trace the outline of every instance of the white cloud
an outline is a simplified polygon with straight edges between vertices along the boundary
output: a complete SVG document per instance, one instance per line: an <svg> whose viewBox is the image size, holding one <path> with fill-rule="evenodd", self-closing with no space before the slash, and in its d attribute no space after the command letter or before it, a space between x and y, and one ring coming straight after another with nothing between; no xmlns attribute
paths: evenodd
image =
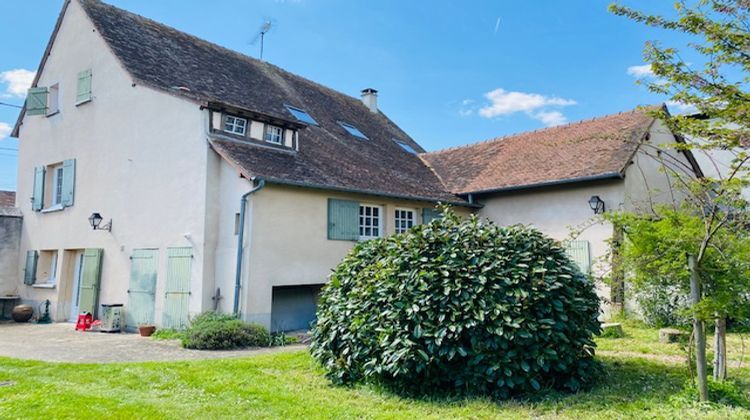
<svg viewBox="0 0 750 420"><path fill-rule="evenodd" d="M491 118L508 115L520 112L526 113L530 117L538 120L548 126L559 125L568 121L561 112L550 108L570 106L577 104L575 100L551 96L547 96L535 93L529 93L510 91L499 88L484 95L490 102L478 110L479 115L485 118Z"/></svg>
<svg viewBox="0 0 750 420"><path fill-rule="evenodd" d="M554 126L561 125L567 123L567 118L559 111L539 111L541 112L534 113L529 116L539 120L547 126Z"/></svg>
<svg viewBox="0 0 750 420"><path fill-rule="evenodd" d="M9 97L25 97L27 91L32 83L36 73L32 71L24 69L15 69L6 71L0 73L0 82L7 84L4 96Z"/></svg>
<svg viewBox="0 0 750 420"><path fill-rule="evenodd" d="M0 122L0 141L4 140L6 138L11 134L12 128L9 124L4 122Z"/></svg>
<svg viewBox="0 0 750 420"><path fill-rule="evenodd" d="M639 78L651 78L656 77L652 69L651 64L645 64L643 65L639 65L631 66L627 68L627 74L634 77Z"/></svg>
<svg viewBox="0 0 750 420"><path fill-rule="evenodd" d="M474 105L475 101L471 99L465 99L461 101L460 107L458 111L459 116L463 117L467 117L473 115L475 110L476 106Z"/></svg>
<svg viewBox="0 0 750 420"><path fill-rule="evenodd" d="M694 105L682 102L676 101L670 101L665 102L669 110L672 114L676 114L680 115L685 114L689 115L690 114L694 114L698 112L698 109Z"/></svg>

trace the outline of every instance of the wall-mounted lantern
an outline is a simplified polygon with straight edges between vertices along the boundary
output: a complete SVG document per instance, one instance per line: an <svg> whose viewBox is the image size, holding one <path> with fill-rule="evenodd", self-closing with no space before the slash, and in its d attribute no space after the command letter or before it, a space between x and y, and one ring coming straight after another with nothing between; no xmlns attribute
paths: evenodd
<svg viewBox="0 0 750 420"><path fill-rule="evenodd" d="M111 232L112 226L112 221L111 218L106 225L100 226L101 222L103 221L103 217L97 212L94 212L88 219L91 226L94 230L105 230Z"/></svg>
<svg viewBox="0 0 750 420"><path fill-rule="evenodd" d="M604 213L605 209L605 205L604 201L602 201L598 195L593 195L588 201L590 207L594 212L594 214L600 214Z"/></svg>

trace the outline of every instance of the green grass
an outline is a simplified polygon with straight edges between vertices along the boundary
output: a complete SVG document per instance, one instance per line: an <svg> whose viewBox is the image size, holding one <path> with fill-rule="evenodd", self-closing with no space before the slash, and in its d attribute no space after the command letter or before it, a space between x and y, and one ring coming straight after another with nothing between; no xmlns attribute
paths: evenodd
<svg viewBox="0 0 750 420"><path fill-rule="evenodd" d="M702 407L687 400L682 391L687 375L684 363L674 362L682 354L679 345L662 345L657 342L658 331L626 325L627 338L598 340L607 373L591 391L571 395L550 393L531 401L512 401L498 402L483 398L427 401L402 398L368 386L349 388L331 386L306 351L288 352L237 359L158 363L86 364L45 363L0 358L0 383L11 381L12 385L0 387L0 418L81 418L96 417L119 418L395 418L669 418L749 418L750 410L716 405ZM750 391L750 368L731 368L730 375L738 380L743 393ZM730 338L731 354L738 354L739 337Z"/></svg>

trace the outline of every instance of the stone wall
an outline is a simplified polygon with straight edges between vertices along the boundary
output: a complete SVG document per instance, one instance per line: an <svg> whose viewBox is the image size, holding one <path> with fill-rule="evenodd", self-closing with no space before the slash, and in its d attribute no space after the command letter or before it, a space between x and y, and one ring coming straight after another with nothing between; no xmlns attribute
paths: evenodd
<svg viewBox="0 0 750 420"><path fill-rule="evenodd" d="M18 286L21 280L18 277L19 269L18 265L20 260L20 243L22 220L21 214L19 210L15 208L0 207L0 295L13 295L18 294Z"/></svg>

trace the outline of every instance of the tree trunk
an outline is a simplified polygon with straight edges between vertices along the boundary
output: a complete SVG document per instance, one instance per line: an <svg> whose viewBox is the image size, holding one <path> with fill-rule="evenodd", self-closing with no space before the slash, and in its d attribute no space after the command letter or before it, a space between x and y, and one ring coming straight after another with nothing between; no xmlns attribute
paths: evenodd
<svg viewBox="0 0 750 420"><path fill-rule="evenodd" d="M625 312L625 278L621 255L624 236L623 226L615 225L613 230L613 237L611 258L612 278L610 294L611 301L613 306L613 310L618 312L623 316Z"/></svg>
<svg viewBox="0 0 750 420"><path fill-rule="evenodd" d="M708 401L707 377L706 342L703 321L695 314L693 320L693 326L696 350L696 370L700 401L704 402ZM690 273L691 297L691 301L694 306L700 303L701 297L700 285L695 256L688 254L688 265Z"/></svg>
<svg viewBox="0 0 750 420"><path fill-rule="evenodd" d="M714 357L714 367L713 376L714 380L721 381L725 380L727 377L727 364L726 341L726 318L722 317L718 317L715 322L715 334Z"/></svg>

